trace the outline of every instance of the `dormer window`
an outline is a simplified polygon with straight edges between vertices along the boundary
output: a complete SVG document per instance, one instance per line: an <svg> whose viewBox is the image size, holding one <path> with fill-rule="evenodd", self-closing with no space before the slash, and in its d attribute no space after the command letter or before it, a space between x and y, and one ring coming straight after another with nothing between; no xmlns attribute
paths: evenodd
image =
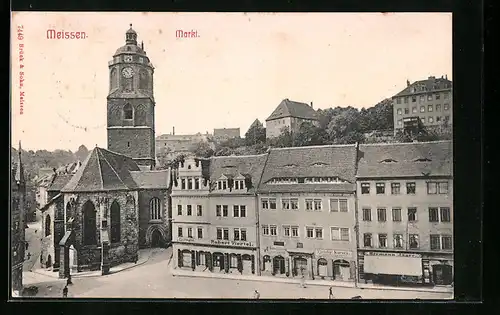
<svg viewBox="0 0 500 315"><path fill-rule="evenodd" d="M193 185L192 180L190 177L188 180L188 189L193 189Z"/></svg>
<svg viewBox="0 0 500 315"><path fill-rule="evenodd" d="M415 162L428 162L432 161L430 159L421 157L422 158L418 158L413 161Z"/></svg>
<svg viewBox="0 0 500 315"><path fill-rule="evenodd" d="M396 163L397 161L393 159L389 158L385 159L379 162L382 163Z"/></svg>
<svg viewBox="0 0 500 315"><path fill-rule="evenodd" d="M315 167L328 165L327 163L321 162L315 162L317 163L313 163L311 166Z"/></svg>

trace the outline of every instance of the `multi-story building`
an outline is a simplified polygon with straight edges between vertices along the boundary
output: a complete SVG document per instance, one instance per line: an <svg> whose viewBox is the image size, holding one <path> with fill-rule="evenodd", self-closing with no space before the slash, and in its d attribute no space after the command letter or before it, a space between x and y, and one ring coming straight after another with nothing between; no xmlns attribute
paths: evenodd
<svg viewBox="0 0 500 315"><path fill-rule="evenodd" d="M360 281L374 281L409 282L427 284L450 284L453 280L453 237L452 144L450 140L424 143L367 144L359 146L359 158L357 174L357 218L359 226L359 237L358 260Z"/></svg>
<svg viewBox="0 0 500 315"><path fill-rule="evenodd" d="M215 128L214 131L213 135L213 139L218 142L221 142L226 141L230 139L236 138L240 138L240 128Z"/></svg>
<svg viewBox="0 0 500 315"><path fill-rule="evenodd" d="M156 137L156 146L157 154L167 154L168 157L174 157L178 154L185 154L193 152L200 143L205 143L214 149L214 144L210 141L210 137L211 137L208 133L204 134L199 133L190 135L179 135L175 134L175 130L174 128L172 134L164 134Z"/></svg>
<svg viewBox="0 0 500 315"><path fill-rule="evenodd" d="M172 215L174 268L202 271L248 274L258 274L259 253L258 248L256 191L267 156L263 155L248 156L214 157L207 159L187 159L180 164L173 183L171 196L173 211Z"/></svg>
<svg viewBox="0 0 500 315"><path fill-rule="evenodd" d="M427 80L422 80L411 83L407 80L407 87L397 94L392 97L394 109L394 132L400 131L404 128L405 122L411 120L411 118L418 117L424 126L431 129L450 128L452 124L452 96L452 82L445 76L438 78L431 76Z"/></svg>
<svg viewBox="0 0 500 315"><path fill-rule="evenodd" d="M266 138L278 137L284 128L288 128L293 133L298 131L303 122L310 122L313 124L318 124L317 116L316 112L313 108L313 102L309 105L300 102L292 101L288 99L284 99L266 120Z"/></svg>
<svg viewBox="0 0 500 315"><path fill-rule="evenodd" d="M24 219L25 195L26 191L24 172L21 156L21 148L19 148L19 158L12 164L11 171L11 189L10 212L10 254L11 276L11 290L18 293L23 289L23 264L25 256L25 223Z"/></svg>
<svg viewBox="0 0 500 315"><path fill-rule="evenodd" d="M308 279L331 279L341 281L354 281L356 277L356 235L354 230L355 224L355 181L357 150L357 145L342 145L338 146L323 146L271 149L258 190L259 208L260 248L262 259L262 274L286 277L304 277Z"/></svg>

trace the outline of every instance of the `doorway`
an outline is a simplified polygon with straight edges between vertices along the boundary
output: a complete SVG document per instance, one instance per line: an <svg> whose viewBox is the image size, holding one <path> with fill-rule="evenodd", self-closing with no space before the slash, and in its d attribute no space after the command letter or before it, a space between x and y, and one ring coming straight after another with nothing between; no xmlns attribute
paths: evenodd
<svg viewBox="0 0 500 315"><path fill-rule="evenodd" d="M452 282L452 267L451 265L443 264L439 264L437 265L433 265L433 281L435 285L450 285Z"/></svg>
<svg viewBox="0 0 500 315"><path fill-rule="evenodd" d="M278 275L285 274L285 261L284 257L280 256L277 256L273 258L273 273Z"/></svg>
<svg viewBox="0 0 500 315"><path fill-rule="evenodd" d="M304 276L306 277L308 273L307 268L307 259L302 257L296 257L294 261L295 271L295 275L300 276Z"/></svg>
<svg viewBox="0 0 500 315"><path fill-rule="evenodd" d="M321 257L318 261L318 263L317 268L318 268L317 272L318 276L322 278L323 280L326 276L327 278L327 263L326 259L322 258Z"/></svg>
<svg viewBox="0 0 500 315"><path fill-rule="evenodd" d="M163 241L161 233L158 229L156 229L152 232L151 239L151 247L154 248L162 247L163 243Z"/></svg>
<svg viewBox="0 0 500 315"><path fill-rule="evenodd" d="M333 262L333 266L334 280L345 281L347 281L350 277L350 271L351 273L349 261L348 262L344 260L336 260Z"/></svg>
<svg viewBox="0 0 500 315"><path fill-rule="evenodd" d="M224 270L225 266L224 261L224 255L221 253L214 253L213 256L213 267L218 267L220 272L221 271Z"/></svg>

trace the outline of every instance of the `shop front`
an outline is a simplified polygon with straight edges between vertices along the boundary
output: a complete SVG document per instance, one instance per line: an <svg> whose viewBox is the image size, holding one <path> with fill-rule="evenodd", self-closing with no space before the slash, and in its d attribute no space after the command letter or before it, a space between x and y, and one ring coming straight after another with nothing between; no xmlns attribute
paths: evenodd
<svg viewBox="0 0 500 315"><path fill-rule="evenodd" d="M327 280L332 280L346 282L354 281L356 274L356 264L354 260L354 251L344 250L316 249L314 255L314 267L313 269L315 278Z"/></svg>
<svg viewBox="0 0 500 315"><path fill-rule="evenodd" d="M371 251L362 253L358 256L360 269L360 281L377 283L390 285L413 284L424 284L424 272L422 256L421 254L411 253L389 252L375 252Z"/></svg>
<svg viewBox="0 0 500 315"><path fill-rule="evenodd" d="M453 282L454 273L453 271L454 267L453 258L452 256L434 255L425 255L422 260L424 276L424 283L431 285L451 285Z"/></svg>
<svg viewBox="0 0 500 315"><path fill-rule="evenodd" d="M177 242L173 246L175 258L177 262L177 268L187 270L206 272L212 272L249 275L255 274L256 266L256 249L251 242L239 242L214 240L209 244L197 244L193 243L189 244Z"/></svg>

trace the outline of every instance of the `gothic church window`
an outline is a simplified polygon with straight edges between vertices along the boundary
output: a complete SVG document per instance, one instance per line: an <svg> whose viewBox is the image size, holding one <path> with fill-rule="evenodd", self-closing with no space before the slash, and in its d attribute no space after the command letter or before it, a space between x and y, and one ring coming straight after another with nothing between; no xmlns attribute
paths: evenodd
<svg viewBox="0 0 500 315"><path fill-rule="evenodd" d="M147 71L146 70L142 70L140 73L139 85L139 89L148 89L148 84L149 80Z"/></svg>
<svg viewBox="0 0 500 315"><path fill-rule="evenodd" d="M155 197L151 199L150 204L150 219L153 220L161 220L161 208L160 199Z"/></svg>
<svg viewBox="0 0 500 315"><path fill-rule="evenodd" d="M83 209L83 245L97 245L97 234L96 217L96 213L94 204L89 200L84 204Z"/></svg>
<svg viewBox="0 0 500 315"><path fill-rule="evenodd" d="M115 243L120 242L121 236L121 220L120 207L116 200L112 202L111 209L110 219L111 223L111 232L110 230L111 243Z"/></svg>
<svg viewBox="0 0 500 315"><path fill-rule="evenodd" d="M50 215L47 215L45 219L45 236L50 236L51 234L51 219Z"/></svg>
<svg viewBox="0 0 500 315"><path fill-rule="evenodd" d="M133 109L131 105L127 103L124 107L123 110L124 115L124 119L133 119Z"/></svg>

